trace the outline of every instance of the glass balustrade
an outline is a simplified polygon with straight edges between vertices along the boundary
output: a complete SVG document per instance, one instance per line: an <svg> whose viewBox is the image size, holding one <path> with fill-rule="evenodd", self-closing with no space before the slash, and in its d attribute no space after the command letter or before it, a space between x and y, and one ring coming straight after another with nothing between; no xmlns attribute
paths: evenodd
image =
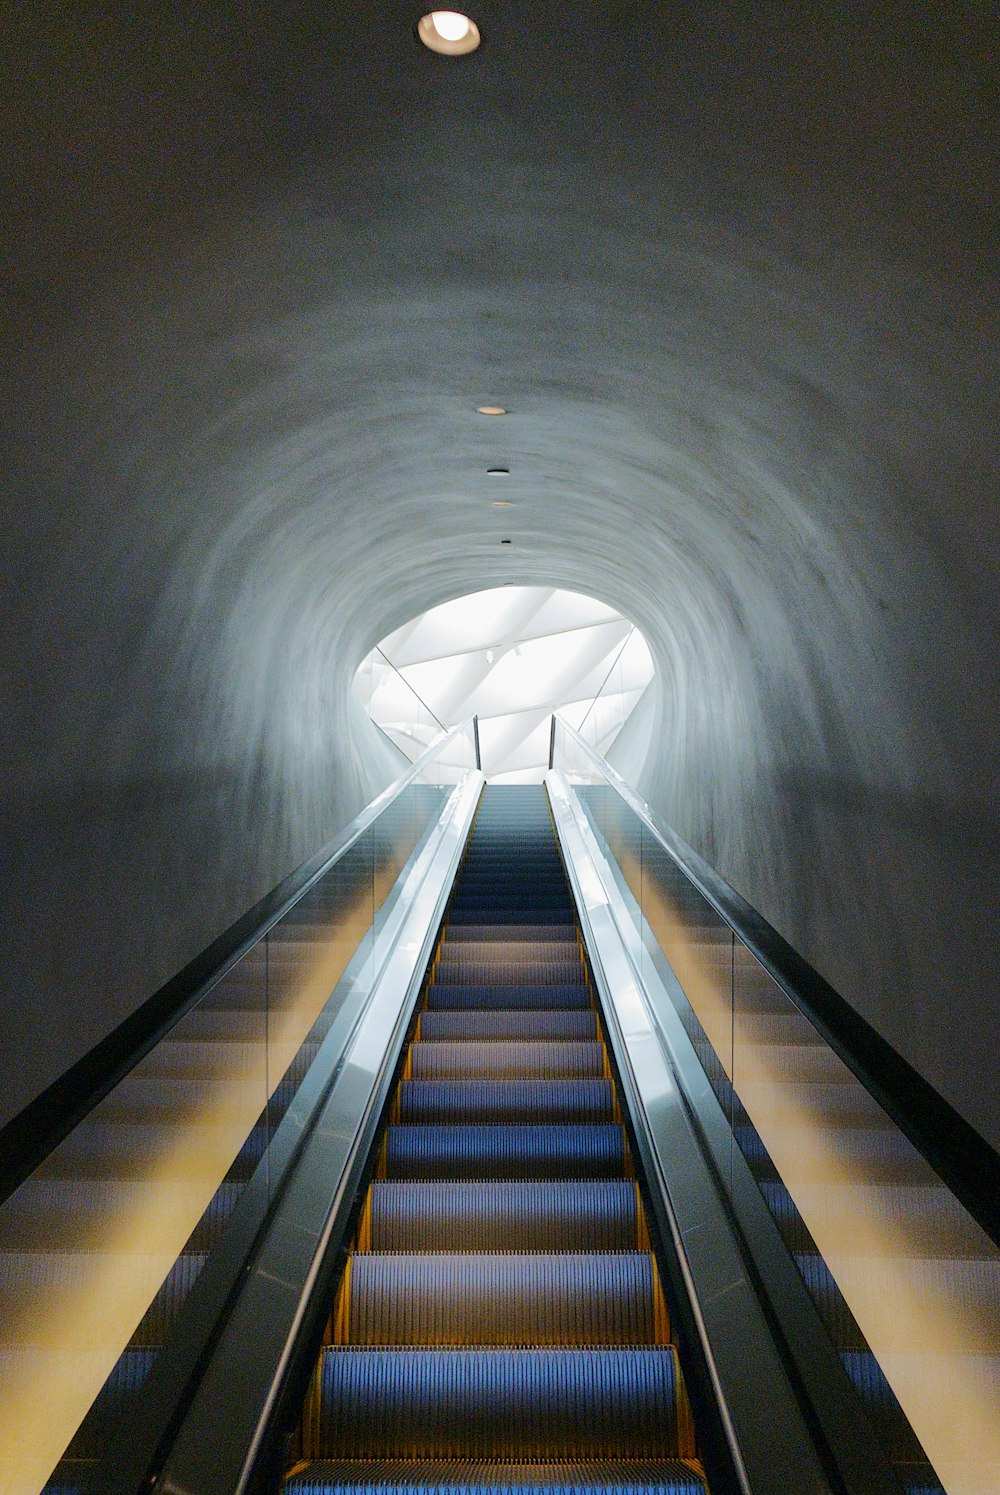
<svg viewBox="0 0 1000 1495"><path fill-rule="evenodd" d="M452 786L476 766L471 723L444 737L357 821L301 896L189 1005L183 1015L0 1206L0 1495L100 1488L100 1463L129 1403L151 1377L190 1295L236 1219L246 1240L263 1220L281 1180L273 1148L285 1116L343 1005L366 984L399 876L438 820Z"/></svg>
<svg viewBox="0 0 1000 1495"><path fill-rule="evenodd" d="M673 992L682 1022L732 1129L729 1175L722 1184L733 1191L737 1152L763 1196L837 1352L907 1491L973 1495L1000 1489L1000 1250L799 1005L690 876L675 852L686 850L579 735L557 718L553 765L574 788L641 936L644 974L667 969L677 978L661 988Z"/></svg>

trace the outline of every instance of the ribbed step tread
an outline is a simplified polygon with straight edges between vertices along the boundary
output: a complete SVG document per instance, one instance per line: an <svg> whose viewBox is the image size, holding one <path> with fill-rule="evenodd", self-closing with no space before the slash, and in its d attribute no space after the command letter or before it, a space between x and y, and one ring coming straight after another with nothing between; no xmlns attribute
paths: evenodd
<svg viewBox="0 0 1000 1495"><path fill-rule="evenodd" d="M443 1010L427 1011L421 1014L419 1036L422 1041L511 1040L594 1040L597 1036L596 1012L588 1008L561 1010Z"/></svg>
<svg viewBox="0 0 1000 1495"><path fill-rule="evenodd" d="M316 1461L289 1477L284 1486L285 1495L368 1495L375 1489L410 1495L477 1495L488 1490L491 1495L519 1495L529 1490L535 1495L600 1495L609 1490L618 1495L706 1495L706 1487L699 1470L679 1460L645 1463L631 1460L614 1462L500 1463L459 1460L435 1461L344 1460L340 1461Z"/></svg>
<svg viewBox="0 0 1000 1495"><path fill-rule="evenodd" d="M528 900L522 892L493 894L480 891L463 896L458 893L450 909L450 921L480 924L489 921L499 926L505 923L546 922L563 925L572 917L572 907L565 891L548 894L539 889L538 895Z"/></svg>
<svg viewBox="0 0 1000 1495"><path fill-rule="evenodd" d="M511 938L473 941L466 938L453 943L446 938L441 951L441 963L454 959L493 961L502 960L527 964L556 961L580 960L580 941L574 936L569 938L544 940L537 938L532 940L520 941Z"/></svg>
<svg viewBox="0 0 1000 1495"><path fill-rule="evenodd" d="M49 1181L57 1179L130 1180L139 1182L152 1176L189 1180L195 1171L191 1155L183 1153L182 1146L191 1136L190 1127L171 1122L158 1122L144 1125L125 1122L112 1124L84 1121L56 1148L35 1175ZM229 1171L229 1177L235 1179L249 1177L270 1141L268 1129L257 1125L249 1134ZM211 1147L206 1151L205 1176L217 1176L217 1155Z"/></svg>
<svg viewBox="0 0 1000 1495"><path fill-rule="evenodd" d="M504 986L501 991L487 984L451 985L447 983L432 983L427 990L427 1010L468 1010L501 1008L507 1010L555 1010L591 1007L590 989L585 982L579 982L545 985L528 982L518 986Z"/></svg>
<svg viewBox="0 0 1000 1495"><path fill-rule="evenodd" d="M194 1185L181 1180L168 1185L148 1180L68 1179L34 1177L26 1181L0 1210L0 1251L49 1251L72 1250L77 1243L88 1238L113 1210L148 1217L153 1207L167 1196L178 1210L190 1214L205 1192ZM188 1245L191 1250L201 1250L220 1233L239 1196L240 1189L237 1183L224 1183L210 1202ZM579 1119L600 1119L597 1115Z"/></svg>
<svg viewBox="0 0 1000 1495"><path fill-rule="evenodd" d="M501 925L491 922L476 924L464 922L454 924L449 920L446 930L446 946L453 941L490 944L514 941L518 943L564 941L577 942L577 928L570 918L563 925L554 925L550 922L516 924L506 923Z"/></svg>
<svg viewBox="0 0 1000 1495"><path fill-rule="evenodd" d="M314 1457L474 1458L529 1459L541 1448L553 1459L660 1458L694 1457L692 1425L672 1349L506 1349L499 1351L460 1349L356 1349L334 1347L323 1350Z"/></svg>
<svg viewBox="0 0 1000 1495"><path fill-rule="evenodd" d="M582 1079L512 1080L411 1080L400 1082L398 1122L411 1124L432 1123L456 1124L465 1123L611 1123L614 1119L612 1081L602 1078Z"/></svg>
<svg viewBox="0 0 1000 1495"><path fill-rule="evenodd" d="M631 1180L482 1182L374 1180L369 1195L370 1245L375 1251L620 1251L634 1250L640 1244L637 1190Z"/></svg>
<svg viewBox="0 0 1000 1495"><path fill-rule="evenodd" d="M886 1454L892 1460L924 1465L926 1457L916 1435L900 1409L883 1371L871 1351L846 1350L840 1352L840 1358L848 1375L879 1428Z"/></svg>
<svg viewBox="0 0 1000 1495"><path fill-rule="evenodd" d="M652 1256L637 1252L628 1254L365 1254L352 1257L348 1282L348 1343L352 1345L563 1345L656 1344Z"/></svg>
<svg viewBox="0 0 1000 1495"><path fill-rule="evenodd" d="M432 985L483 985L492 986L523 985L528 981L534 986L554 984L559 985L586 984L586 973L582 960L576 958L535 962L499 960L473 960L461 958L438 962Z"/></svg>
<svg viewBox="0 0 1000 1495"><path fill-rule="evenodd" d="M487 924L497 931L507 928L518 929L528 926L536 928L543 925L561 929L572 923L572 909L567 896L548 907L514 905L500 909L492 907L477 899L463 905L456 899L449 909L448 930L450 936L459 927L482 927Z"/></svg>
<svg viewBox="0 0 1000 1495"><path fill-rule="evenodd" d="M900 1133L883 1129L829 1127L826 1132L830 1152L848 1176L867 1183L918 1184L926 1182L929 1166L908 1140ZM776 1179L776 1168L754 1128L748 1124L734 1128L738 1145L758 1178ZM783 1157L808 1146L808 1139L787 1130L781 1138Z"/></svg>
<svg viewBox="0 0 1000 1495"><path fill-rule="evenodd" d="M605 1059L603 1046L597 1041L554 1040L547 1042L530 1041L522 1042L501 1040L429 1041L422 1039L412 1044L410 1051L410 1074L414 1079L488 1079L600 1077L604 1073Z"/></svg>
<svg viewBox="0 0 1000 1495"><path fill-rule="evenodd" d="M100 1458L111 1432L120 1421L127 1405L145 1383L154 1365L156 1352L151 1349L127 1349L120 1357L84 1421L72 1439L66 1451L67 1459Z"/></svg>
<svg viewBox="0 0 1000 1495"><path fill-rule="evenodd" d="M385 1177L411 1179L592 1179L622 1176L626 1165L623 1129L618 1125L512 1126L445 1126L433 1125L398 1125L387 1128Z"/></svg>
<svg viewBox="0 0 1000 1495"><path fill-rule="evenodd" d="M982 1259L995 1274L999 1267L992 1244L944 1186L900 1185L890 1187L856 1184L824 1184L812 1187L808 1200L811 1217L824 1225L853 1213L860 1199L906 1248L910 1259L927 1258ZM792 1252L809 1253L812 1247L810 1235L785 1185L779 1180L762 1179L757 1183ZM864 1248L859 1240L858 1255L864 1255ZM902 1257L902 1244L897 1253Z"/></svg>

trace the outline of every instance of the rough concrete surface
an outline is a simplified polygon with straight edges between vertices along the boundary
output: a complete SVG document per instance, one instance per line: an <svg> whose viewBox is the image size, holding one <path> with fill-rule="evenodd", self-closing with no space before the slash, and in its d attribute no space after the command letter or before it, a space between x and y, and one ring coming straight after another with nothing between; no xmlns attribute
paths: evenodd
<svg viewBox="0 0 1000 1495"><path fill-rule="evenodd" d="M506 580L571 587L606 599L642 627L658 664L658 716L638 788L996 1144L1000 1139L996 1043L997 80L993 7L537 3L478 6L484 49L462 62L431 57L413 39L413 6L255 3L5 8L0 82L5 432L2 718L5 985L0 1020L4 1115L13 1113L355 811L393 770L348 695L353 669L376 640L430 604ZM492 510L486 466L509 464L511 509ZM505 421L476 416L484 400L510 407Z"/></svg>

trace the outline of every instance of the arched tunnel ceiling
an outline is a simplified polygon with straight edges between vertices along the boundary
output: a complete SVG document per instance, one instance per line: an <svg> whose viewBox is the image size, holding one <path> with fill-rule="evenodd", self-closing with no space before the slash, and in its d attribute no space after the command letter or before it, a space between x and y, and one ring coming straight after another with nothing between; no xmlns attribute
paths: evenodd
<svg viewBox="0 0 1000 1495"><path fill-rule="evenodd" d="M900 6L484 3L482 52L455 63L420 50L409 5L265 4L130 6L127 13L9 8L2 45L3 148L10 190L3 222L7 411L4 764L13 988L5 1035L24 1050L25 1023L59 1010L22 1061L8 1104L14 1110L340 824L390 772L348 696L353 669L376 640L434 603L507 580L585 591L632 617L649 640L663 685L654 751L638 772L644 794L996 1141L998 1076L987 1058L970 1071L995 968L990 908L995 890L997 90L993 7L968 5L935 15ZM493 511L486 467L509 464L511 509ZM501 422L474 413L488 399L512 410Z"/></svg>

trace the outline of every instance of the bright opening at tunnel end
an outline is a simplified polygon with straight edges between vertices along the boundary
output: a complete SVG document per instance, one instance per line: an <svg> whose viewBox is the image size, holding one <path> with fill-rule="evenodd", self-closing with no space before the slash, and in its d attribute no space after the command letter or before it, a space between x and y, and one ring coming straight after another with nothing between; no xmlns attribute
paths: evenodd
<svg viewBox="0 0 1000 1495"><path fill-rule="evenodd" d="M469 594L430 610L385 637L362 663L355 676L354 692L377 725L409 757L414 759L439 732L478 715L483 770L492 782L540 783L548 763L550 715L556 710L603 754L608 751L654 676L649 646L633 623L607 604L582 594L552 588L507 586Z"/></svg>

